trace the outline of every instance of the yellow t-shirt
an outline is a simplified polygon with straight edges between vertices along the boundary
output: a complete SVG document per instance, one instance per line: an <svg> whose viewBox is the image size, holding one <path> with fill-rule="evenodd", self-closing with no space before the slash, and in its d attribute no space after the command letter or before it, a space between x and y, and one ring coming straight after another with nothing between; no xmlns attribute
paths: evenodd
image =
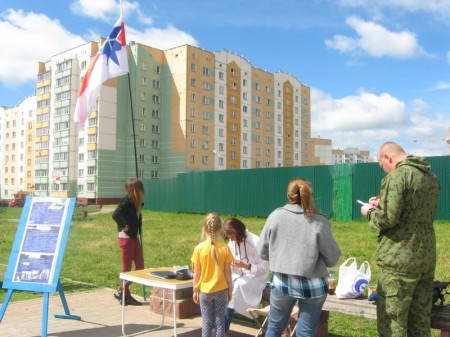
<svg viewBox="0 0 450 337"><path fill-rule="evenodd" d="M233 261L232 253L229 247L220 241L215 241L216 252L219 264L217 265L214 260L211 249L212 246L210 241L206 240L195 247L191 260L192 263L197 264L201 267L201 274L198 283L194 285L194 288L206 293L211 293L223 290L228 288L228 286L224 271L225 265Z"/></svg>

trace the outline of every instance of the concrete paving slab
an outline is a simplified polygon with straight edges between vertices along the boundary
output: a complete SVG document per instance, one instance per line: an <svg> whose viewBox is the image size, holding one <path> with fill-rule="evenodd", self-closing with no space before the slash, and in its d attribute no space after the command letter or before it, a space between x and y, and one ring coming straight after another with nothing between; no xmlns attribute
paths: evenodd
<svg viewBox="0 0 450 337"><path fill-rule="evenodd" d="M47 337L115 337L123 336L121 323L122 311L118 301L113 298L114 289L100 289L72 294L66 294L67 303L71 314L81 316L81 320L55 318L54 314L65 314L58 292L50 296L48 319ZM42 298L24 301L10 302L0 325L0 337L40 337L42 332L43 296ZM145 304L142 306L126 306L125 315L125 331L127 336L157 327L161 324L162 316L149 310L148 302L144 302L143 297L133 296ZM177 319L177 336L182 337L196 337L201 336L202 320L200 316L186 319ZM258 330L255 325L249 326L232 321L230 337L246 337L255 336ZM166 316L164 326L156 331L139 334L144 337L149 336L158 337L174 335L172 316Z"/></svg>

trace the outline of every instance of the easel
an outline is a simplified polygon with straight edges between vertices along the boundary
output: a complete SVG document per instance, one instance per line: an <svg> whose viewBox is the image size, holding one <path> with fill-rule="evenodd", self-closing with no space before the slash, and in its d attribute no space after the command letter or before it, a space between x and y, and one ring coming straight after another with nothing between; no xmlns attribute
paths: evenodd
<svg viewBox="0 0 450 337"><path fill-rule="evenodd" d="M58 278L58 284L57 289L59 293L65 313L63 314L54 314L54 318L81 320L81 316L74 315L70 314L70 312L64 292L60 281ZM47 335L48 320L49 298L50 292L44 292L43 297L44 301L43 302L42 321L41 336L46 337ZM12 295L15 289L8 289L8 291L3 302L2 306L0 310L0 324L2 320Z"/></svg>
<svg viewBox="0 0 450 337"><path fill-rule="evenodd" d="M64 314L55 314L54 318L81 320L81 316L71 315L59 276L75 203L75 198L27 197L26 201L17 230L3 284L3 288L8 290L0 310L0 324L2 320L14 290L43 292L42 324L41 337L47 337L49 300L50 294L58 291L64 308Z"/></svg>

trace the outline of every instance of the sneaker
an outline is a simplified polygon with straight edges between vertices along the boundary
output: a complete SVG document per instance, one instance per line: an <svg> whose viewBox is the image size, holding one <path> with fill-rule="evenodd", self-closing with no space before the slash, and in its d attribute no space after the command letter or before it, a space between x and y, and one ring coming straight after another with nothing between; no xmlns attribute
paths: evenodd
<svg viewBox="0 0 450 337"><path fill-rule="evenodd" d="M143 304L135 299L130 295L125 298L125 305L132 305L139 306Z"/></svg>
<svg viewBox="0 0 450 337"><path fill-rule="evenodd" d="M121 301L122 297L122 291L119 290L114 293L114 297L116 300Z"/></svg>

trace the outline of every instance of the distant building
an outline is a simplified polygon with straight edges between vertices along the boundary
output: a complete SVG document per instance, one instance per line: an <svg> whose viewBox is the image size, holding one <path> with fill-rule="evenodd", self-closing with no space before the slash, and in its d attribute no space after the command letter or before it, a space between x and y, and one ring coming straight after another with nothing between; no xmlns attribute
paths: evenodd
<svg viewBox="0 0 450 337"><path fill-rule="evenodd" d="M370 155L370 151L360 150L356 148L348 148L344 149L332 149L332 164L354 163L366 163L371 162Z"/></svg>
<svg viewBox="0 0 450 337"><path fill-rule="evenodd" d="M302 164L303 162L303 166L333 165L332 150L332 139L315 138L303 139L305 149Z"/></svg>
<svg viewBox="0 0 450 337"><path fill-rule="evenodd" d="M0 197L4 199L21 198L27 195L31 194L34 173L33 167L34 163L33 158L33 136L34 126L36 106L36 97L32 96L25 99L16 106L9 108L0 106Z"/></svg>

